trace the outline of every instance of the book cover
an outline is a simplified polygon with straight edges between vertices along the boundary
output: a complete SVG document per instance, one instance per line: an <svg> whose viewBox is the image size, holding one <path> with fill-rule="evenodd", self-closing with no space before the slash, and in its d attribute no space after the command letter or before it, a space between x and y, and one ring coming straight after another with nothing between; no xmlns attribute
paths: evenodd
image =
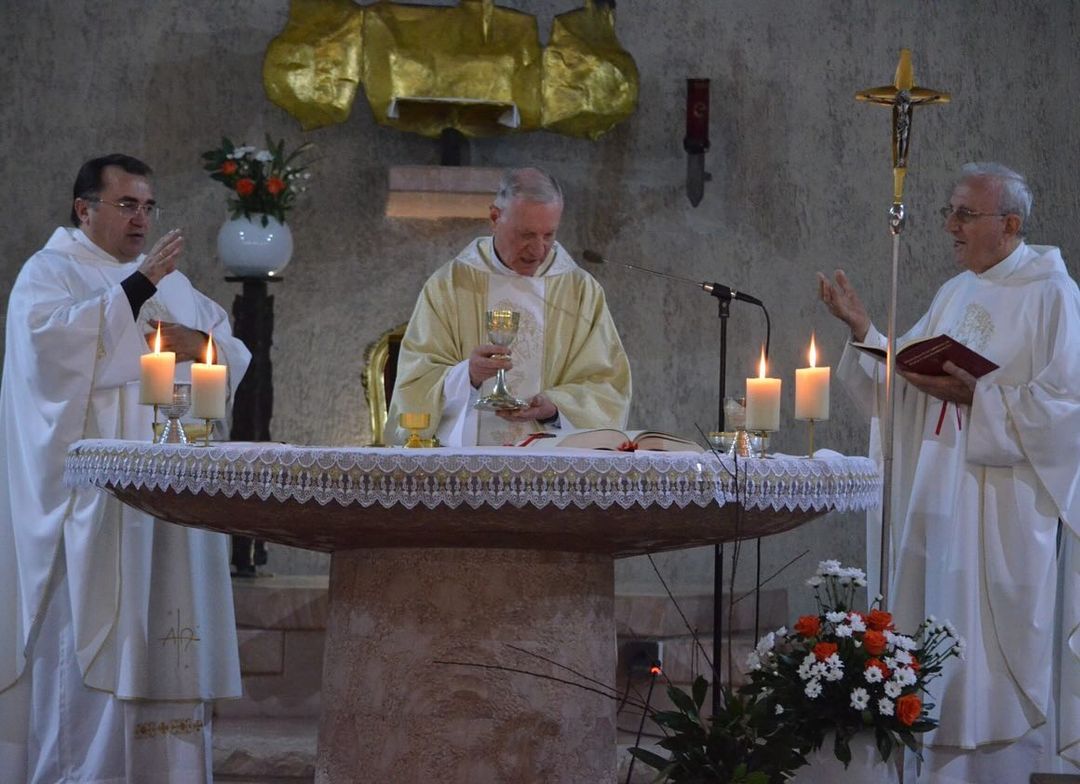
<svg viewBox="0 0 1080 784"><path fill-rule="evenodd" d="M561 435L553 433L534 434L520 442L521 446L559 447L593 449L613 451L635 451L639 450L692 452L701 453L705 451L703 447L695 442L673 435L656 431L642 430L622 431L611 427L572 431Z"/></svg>
<svg viewBox="0 0 1080 784"><path fill-rule="evenodd" d="M978 378L998 368L997 364L946 334L909 341L897 349L896 362L898 369L933 376L947 375L942 367L946 361L951 361L957 366ZM868 344L853 342L852 346L883 361L887 358L885 348Z"/></svg>

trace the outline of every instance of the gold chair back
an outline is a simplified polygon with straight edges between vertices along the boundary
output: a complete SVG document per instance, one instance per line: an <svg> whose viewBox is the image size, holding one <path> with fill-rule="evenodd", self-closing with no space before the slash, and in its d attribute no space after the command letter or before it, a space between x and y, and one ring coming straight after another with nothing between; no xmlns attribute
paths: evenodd
<svg viewBox="0 0 1080 784"><path fill-rule="evenodd" d="M386 446L385 435L388 409L396 378L397 361L401 343L407 326L406 321L386 331L375 341L368 346L365 352L365 367L362 380L369 409L369 418L372 435L372 446Z"/></svg>

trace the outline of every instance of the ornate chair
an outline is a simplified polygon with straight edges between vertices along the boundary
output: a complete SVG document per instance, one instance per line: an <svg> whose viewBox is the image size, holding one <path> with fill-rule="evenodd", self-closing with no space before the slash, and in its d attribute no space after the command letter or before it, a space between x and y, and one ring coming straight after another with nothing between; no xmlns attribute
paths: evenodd
<svg viewBox="0 0 1080 784"><path fill-rule="evenodd" d="M407 323L406 321L386 331L375 341L368 346L365 352L365 368L362 379L369 410L369 414L372 436L372 446L386 446L384 439L389 404L396 378L398 354Z"/></svg>

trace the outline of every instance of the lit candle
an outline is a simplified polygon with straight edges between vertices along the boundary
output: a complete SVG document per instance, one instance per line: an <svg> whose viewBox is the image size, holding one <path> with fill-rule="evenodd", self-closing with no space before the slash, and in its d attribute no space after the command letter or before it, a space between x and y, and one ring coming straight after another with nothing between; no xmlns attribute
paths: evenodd
<svg viewBox="0 0 1080 784"><path fill-rule="evenodd" d="M175 353L171 351L161 352L161 329L159 321L153 352L144 354L140 358L140 404L153 405L168 405L172 403L175 365Z"/></svg>
<svg viewBox="0 0 1080 784"><path fill-rule="evenodd" d="M223 419L226 413L226 391L227 369L225 365L214 364L212 334L207 344L206 363L193 363L191 369L191 412L193 417L207 419Z"/></svg>
<svg viewBox="0 0 1080 784"><path fill-rule="evenodd" d="M746 379L746 429L752 431L774 431L779 430L781 381L780 379L766 377L766 362L763 347L759 367L759 377Z"/></svg>
<svg viewBox="0 0 1080 784"><path fill-rule="evenodd" d="M830 367L816 367L816 349L813 334L809 350L809 359L810 367L796 369L796 391L795 418L799 420L827 420L829 416L830 392Z"/></svg>

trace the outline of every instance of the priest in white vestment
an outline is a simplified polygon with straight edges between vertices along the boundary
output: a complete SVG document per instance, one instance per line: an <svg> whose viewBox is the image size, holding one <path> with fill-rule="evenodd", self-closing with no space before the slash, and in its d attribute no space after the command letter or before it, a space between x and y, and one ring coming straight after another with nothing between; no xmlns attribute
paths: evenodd
<svg viewBox="0 0 1080 784"><path fill-rule="evenodd" d="M402 342L388 420L388 432L397 434L394 443L404 443L408 433L398 426L398 415L403 412L430 413L432 430L444 446L511 445L539 430L562 428L625 427L631 392L629 364L598 281L579 267L555 238L563 210L563 193L555 180L537 168L509 169L492 206L493 236L475 239L458 256L435 272L427 281L419 297ZM485 310L509 309L520 313L520 327L509 352L489 342L485 327ZM498 369L505 369L510 390L529 404L519 411L477 411L472 405L492 388Z"/></svg>
<svg viewBox="0 0 1080 784"><path fill-rule="evenodd" d="M221 363L226 364L232 391L245 373L251 354L231 333L226 312L196 289L176 267L184 242L178 230L167 233L147 254L143 251L157 207L146 164L128 156L114 155L88 161L76 179L72 217L77 229L61 228L22 267L9 298L0 408L0 782L205 782L211 777L211 700L241 695L226 536L160 522L95 489L69 490L62 481L67 448L80 438L150 439L153 409L139 404L140 356L148 351L147 335L161 322L165 347L177 353L177 382L190 379L190 360L198 358L211 334Z"/></svg>
<svg viewBox="0 0 1080 784"><path fill-rule="evenodd" d="M1056 247L1025 244L1022 231L1032 203L1031 192L1021 176L999 164L966 165L943 214L961 272L941 286L927 313L897 343L947 333L1000 366L978 380L948 362L941 378L898 371L894 432L890 605L899 629L912 630L927 616L952 621L967 644L966 660L951 660L930 690L941 726L925 736L924 761L918 781L939 783L1022 784L1032 772L1080 772L1080 374L1080 295ZM872 415L871 452L880 459L878 419L884 400L884 364L847 346L837 374ZM830 281L819 274L820 295L832 313L850 326L853 340L886 345L842 270ZM881 513L868 526L868 561L876 565Z"/></svg>

